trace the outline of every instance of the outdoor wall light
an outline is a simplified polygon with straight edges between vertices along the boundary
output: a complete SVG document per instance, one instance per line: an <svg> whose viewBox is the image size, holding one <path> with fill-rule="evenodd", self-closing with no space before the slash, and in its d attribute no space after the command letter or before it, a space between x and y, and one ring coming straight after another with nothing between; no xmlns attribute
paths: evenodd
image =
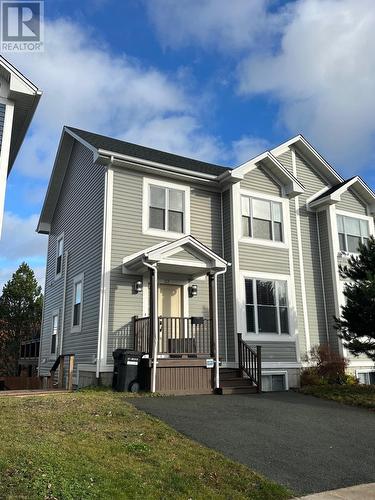
<svg viewBox="0 0 375 500"><path fill-rule="evenodd" d="M198 292L198 285L194 284L189 287L189 295L190 297L194 297L197 296Z"/></svg>
<svg viewBox="0 0 375 500"><path fill-rule="evenodd" d="M138 281L134 283L134 292L137 294L141 292L142 292L143 286L143 285L142 281Z"/></svg>

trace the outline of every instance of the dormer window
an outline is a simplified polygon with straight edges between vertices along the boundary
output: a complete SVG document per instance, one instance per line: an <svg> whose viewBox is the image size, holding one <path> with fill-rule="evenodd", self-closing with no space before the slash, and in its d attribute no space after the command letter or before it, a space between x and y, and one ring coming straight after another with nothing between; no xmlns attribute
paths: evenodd
<svg viewBox="0 0 375 500"><path fill-rule="evenodd" d="M337 222L339 242L339 247L341 251L353 253L358 253L359 245L361 243L365 244L368 240L369 236L369 226L367 220L347 216L341 215L337 215Z"/></svg>
<svg viewBox="0 0 375 500"><path fill-rule="evenodd" d="M151 234L164 237L169 235L172 237L177 237L189 233L190 229L189 213L190 191L188 187L152 179L145 179L144 193L143 224L143 232L147 234Z"/></svg>

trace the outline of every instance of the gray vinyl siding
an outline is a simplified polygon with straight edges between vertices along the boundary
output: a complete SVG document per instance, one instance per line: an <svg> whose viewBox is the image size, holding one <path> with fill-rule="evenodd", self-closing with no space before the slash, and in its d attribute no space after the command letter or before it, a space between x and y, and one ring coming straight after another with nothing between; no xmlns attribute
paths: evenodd
<svg viewBox="0 0 375 500"><path fill-rule="evenodd" d="M336 209L355 213L359 215L367 215L366 206L359 199L351 189L351 188L344 192L341 196L341 200L336 204Z"/></svg>
<svg viewBox="0 0 375 500"><path fill-rule="evenodd" d="M262 342L260 334L259 336L259 341L253 342L247 342L251 347L255 347L257 345L261 346L262 362L276 362L280 363L285 362L297 362L296 351L296 347L295 342L289 342L285 341L279 342L275 341L269 342Z"/></svg>
<svg viewBox="0 0 375 500"><path fill-rule="evenodd" d="M5 111L6 107L5 104L1 104L0 102L0 151L1 153L2 142L4 126L5 115Z"/></svg>
<svg viewBox="0 0 375 500"><path fill-rule="evenodd" d="M292 154L291 150L289 150L276 157L278 160L290 173L293 173Z"/></svg>
<svg viewBox="0 0 375 500"><path fill-rule="evenodd" d="M239 244L239 255L240 269L244 271L256 271L269 273L290 274L289 255L289 250L284 248L277 248L249 243L241 242Z"/></svg>
<svg viewBox="0 0 375 500"><path fill-rule="evenodd" d="M235 359L235 337L236 333L234 329L233 288L233 270L232 249L232 227L231 204L231 190L229 189L222 193L223 212L223 229L224 251L224 258L232 264L227 270L226 274L224 275L225 287L226 326L227 330L227 349L228 361L233 362Z"/></svg>
<svg viewBox="0 0 375 500"><path fill-rule="evenodd" d="M59 310L60 332L62 327L64 332L63 343L63 353L74 353L76 357L75 362L95 365L94 361L97 354L98 328L101 274L104 196L104 184L105 172L104 167L93 164L93 153L79 143L75 142L52 222L48 245L44 310L42 334L41 359L48 360L40 365L42 374L47 374L53 362L50 352L52 317L55 310ZM74 278L84 272L82 316L82 331L75 333L71 332L72 319L73 285ZM61 277L55 280L56 239L64 232L64 252L68 252L67 278L64 325L61 325L63 304L64 266Z"/></svg>
<svg viewBox="0 0 375 500"><path fill-rule="evenodd" d="M304 186L306 191L298 197L303 261L306 296L306 301L310 343L311 347L327 341L327 337L325 315L322 278L321 271L319 244L317 229L316 213L308 210L306 204L306 200L327 185L327 182L323 180L307 162L296 151L296 161L297 177ZM305 353L306 347L302 340L301 351L302 357Z"/></svg>
<svg viewBox="0 0 375 500"><path fill-rule="evenodd" d="M242 189L246 189L274 195L279 196L281 195L281 188L279 184L272 178L262 166L259 166L247 173L244 177L240 184Z"/></svg>
<svg viewBox="0 0 375 500"><path fill-rule="evenodd" d="M108 347L107 358L108 362L112 362L112 352L118 337L132 337L132 316L136 315L143 316L142 294L134 294L132 290L132 284L142 276L135 276L127 277L122 274L122 262L123 258L133 253L147 248L160 242L171 240L167 236L159 237L142 234L143 184L143 176L141 172L136 172L126 169L114 169L113 192L112 246L111 253L110 302L108 334ZM191 235L220 255L222 255L221 195L190 184L190 219ZM200 290L191 307L199 315L206 310L208 303L208 289L203 280L197 281ZM225 314L224 302L223 279L219 277L218 286L220 342L222 346L224 336ZM184 186L189 184L173 181Z"/></svg>
<svg viewBox="0 0 375 500"><path fill-rule="evenodd" d="M329 342L332 348L338 351L339 340L337 336L337 333L334 327L334 317L336 316L335 301L335 296L337 293L334 286L332 271L332 261L329 243L329 231L328 214L326 210L317 213L319 225L320 240L322 263L322 267L324 282L324 289L326 305L327 319Z"/></svg>

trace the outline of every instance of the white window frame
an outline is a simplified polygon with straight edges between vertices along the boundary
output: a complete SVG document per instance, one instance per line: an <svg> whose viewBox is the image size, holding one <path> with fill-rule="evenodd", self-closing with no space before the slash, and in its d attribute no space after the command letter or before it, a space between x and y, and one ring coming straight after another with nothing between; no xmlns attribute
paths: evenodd
<svg viewBox="0 0 375 500"><path fill-rule="evenodd" d="M56 280L60 278L62 276L64 260L64 233L61 233L58 237L56 241L56 245L55 264L55 278ZM58 254L59 242L62 241L62 247L61 262L61 266L60 271L61 272L57 273L57 263L59 255Z"/></svg>
<svg viewBox="0 0 375 500"><path fill-rule="evenodd" d="M296 308L294 300L295 294L292 288L292 279L291 275L250 271L240 270L239 290L237 286L237 291L239 314L239 318L238 327L245 341L254 341L291 342L296 341ZM274 333L270 334L251 332L247 332L246 309L245 279L262 280L285 281L287 285L289 333L288 334Z"/></svg>
<svg viewBox="0 0 375 500"><path fill-rule="evenodd" d="M355 371L356 375L356 377L357 379L359 374L364 374L375 373L375 368L370 368L368 369L360 369ZM373 384L364 384L367 385L375 385Z"/></svg>
<svg viewBox="0 0 375 500"><path fill-rule="evenodd" d="M340 216L348 217L365 221L369 222L368 223L369 233L369 237L374 235L375 232L374 227L374 221L373 217L346 211L336 209L336 218L334 227L336 228L336 239L338 251L341 252L340 248L339 235L337 219L337 216L342 215ZM358 255L358 252L347 252L351 255Z"/></svg>
<svg viewBox="0 0 375 500"><path fill-rule="evenodd" d="M82 328L83 307L84 303L84 273L82 273L74 277L73 281L72 296L72 304L71 325L71 332L74 333L81 332ZM81 301L80 316L80 320L78 325L74 325L74 316L75 294L75 288L77 283L78 283L81 282Z"/></svg>
<svg viewBox="0 0 375 500"><path fill-rule="evenodd" d="M286 370L283 370L279 371L263 371L261 372L261 376L278 375L282 375L284 376L285 384L285 390L279 392L284 392L289 390L288 371ZM267 392L278 392L276 391L264 391Z"/></svg>
<svg viewBox="0 0 375 500"><path fill-rule="evenodd" d="M240 189L239 204L238 211L241 218L241 223L239 224L240 232L240 236L239 241L244 243L257 245L270 246L276 248L289 248L290 217L289 214L289 199L277 196L246 189ZM282 212L282 230L283 242L258 238L242 235L242 196L264 201L280 203Z"/></svg>
<svg viewBox="0 0 375 500"><path fill-rule="evenodd" d="M57 309L52 311L52 326L51 324L52 329L50 344L49 355L55 359L56 356L58 352L58 345L60 333L60 313L59 309ZM57 326L55 347L55 351L56 352L52 353L52 341L54 334L54 318L57 317Z"/></svg>
<svg viewBox="0 0 375 500"><path fill-rule="evenodd" d="M143 196L142 219L142 230L143 234L155 236L163 238L171 238L176 239L190 234L190 187L183 185L164 181L164 180L148 178L144 177L143 182ZM162 187L163 188L179 190L184 192L184 202L183 229L182 233L158 229L149 227L150 190L150 186Z"/></svg>

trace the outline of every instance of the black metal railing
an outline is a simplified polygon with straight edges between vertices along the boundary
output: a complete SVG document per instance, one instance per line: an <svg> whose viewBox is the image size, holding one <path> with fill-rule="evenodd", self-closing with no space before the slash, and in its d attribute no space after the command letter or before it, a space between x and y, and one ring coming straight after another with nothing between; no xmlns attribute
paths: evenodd
<svg viewBox="0 0 375 500"><path fill-rule="evenodd" d="M244 373L247 375L257 388L258 392L261 392L262 388L261 353L261 346L256 346L256 351L250 347L247 343L242 340L242 334L238 332L238 351L239 367L241 374Z"/></svg>
<svg viewBox="0 0 375 500"><path fill-rule="evenodd" d="M168 317L160 316L158 319L158 330L159 334L158 343L158 353L164 355L194 355L198 356L211 355L212 347L212 320L201 317ZM142 352L149 353L152 357L152 339L151 322L149 317L138 318L136 315L133 319L134 323L134 348Z"/></svg>

